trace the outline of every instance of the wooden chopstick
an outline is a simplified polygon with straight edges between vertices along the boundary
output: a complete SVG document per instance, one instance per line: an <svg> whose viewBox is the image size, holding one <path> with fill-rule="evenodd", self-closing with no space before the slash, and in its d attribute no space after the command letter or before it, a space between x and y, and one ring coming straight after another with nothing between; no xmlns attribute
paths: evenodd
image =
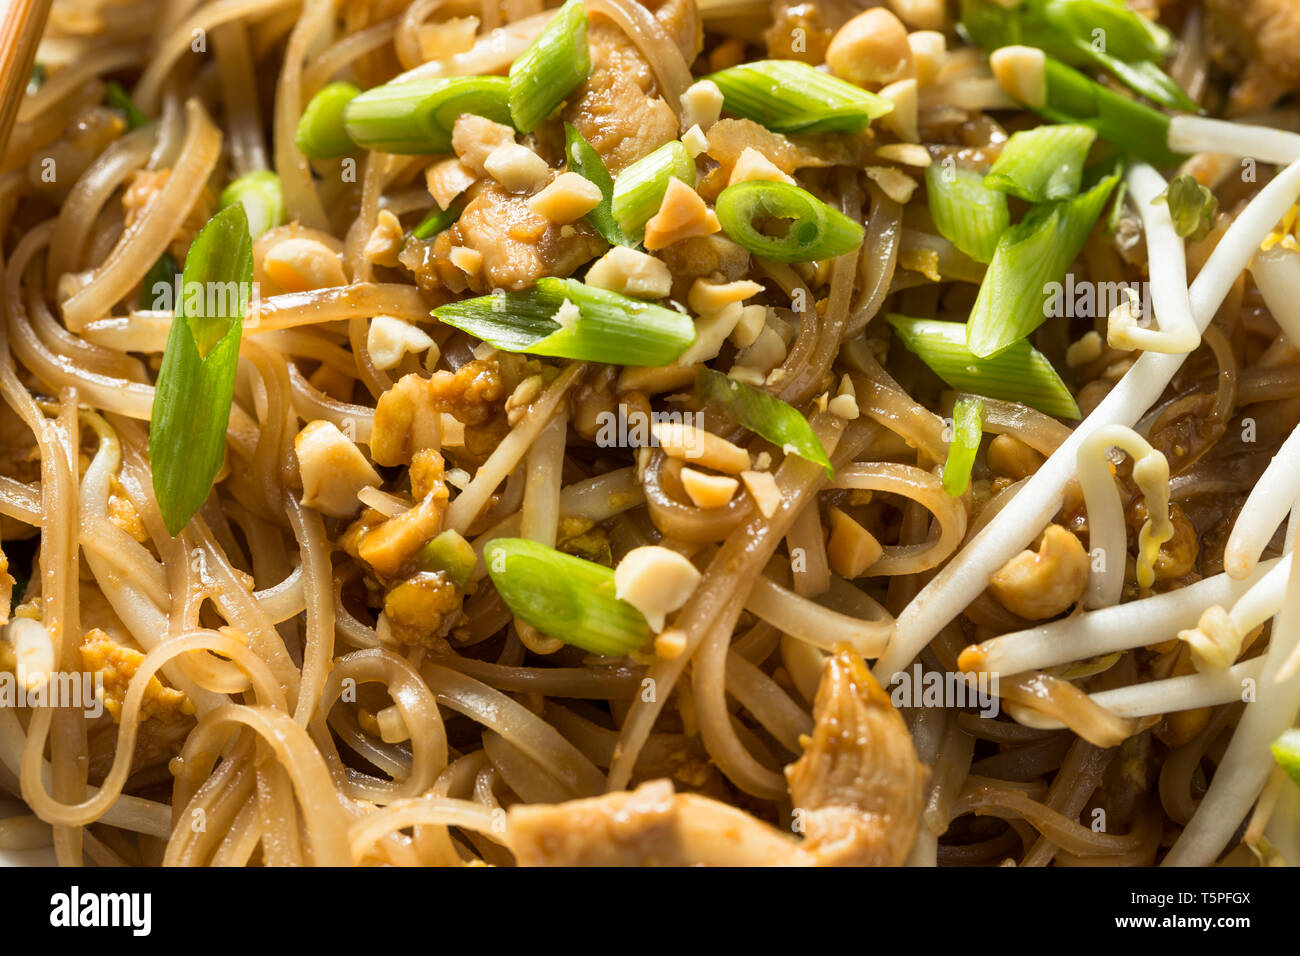
<svg viewBox="0 0 1300 956"><path fill-rule="evenodd" d="M52 0L0 0L0 156L4 153L21 100L29 83L38 45L50 11Z"/></svg>

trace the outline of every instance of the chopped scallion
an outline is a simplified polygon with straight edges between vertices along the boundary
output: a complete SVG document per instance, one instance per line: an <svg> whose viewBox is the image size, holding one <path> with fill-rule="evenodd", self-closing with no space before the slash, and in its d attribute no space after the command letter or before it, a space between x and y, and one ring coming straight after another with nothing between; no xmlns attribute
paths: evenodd
<svg viewBox="0 0 1300 956"><path fill-rule="evenodd" d="M987 263L991 261L999 239L1009 226L1010 220L1006 194L986 187L983 174L951 164L932 164L925 172L930 215L941 235L953 243L959 250L978 262Z"/></svg>
<svg viewBox="0 0 1300 956"><path fill-rule="evenodd" d="M145 125L148 121L148 117L139 109L121 85L114 81L110 81L106 86L105 101L107 105L124 113L128 128L133 130Z"/></svg>
<svg viewBox="0 0 1300 956"><path fill-rule="evenodd" d="M156 384L149 434L149 453L154 491L167 529L173 536L180 532L203 503L222 464L235 382L243 321L253 277L252 242L242 204L234 203L216 214L198 233L187 252L182 284Z"/></svg>
<svg viewBox="0 0 1300 956"><path fill-rule="evenodd" d="M1070 198L1078 193L1085 161L1096 136L1096 131L1088 126L1073 124L1039 126L1034 129L1013 133L984 181L986 186L1034 203Z"/></svg>
<svg viewBox="0 0 1300 956"><path fill-rule="evenodd" d="M586 219L610 245L636 245L624 233L613 213L614 181L602 157L572 125L565 123L565 154L570 169L592 182L600 189L602 198L598 206L586 214Z"/></svg>
<svg viewBox="0 0 1300 956"><path fill-rule="evenodd" d="M650 639L650 628L643 614L631 604L616 597L614 570L526 539L498 538L487 543L484 553L485 563L496 590L513 615L542 632L588 652L606 656L622 656L640 647Z"/></svg>
<svg viewBox="0 0 1300 956"><path fill-rule="evenodd" d="M808 421L797 409L766 391L743 383L711 369L702 368L696 380L696 392L704 402L717 402L744 427L781 448L822 466L829 478L834 476L830 460Z"/></svg>
<svg viewBox="0 0 1300 956"><path fill-rule="evenodd" d="M990 398L1019 402L1050 415L1074 419L1080 418L1078 406L1070 392L1046 358L1022 339L990 358L977 357L966 346L966 329L963 323L906 317L892 314L886 317L905 346L951 387Z"/></svg>
<svg viewBox="0 0 1300 956"><path fill-rule="evenodd" d="M344 120L345 109L349 103L361 93L359 88L349 82L333 82L320 89L311 99L303 111L297 127L295 141L300 152L312 159L335 159L356 151L357 146L348 134Z"/></svg>
<svg viewBox="0 0 1300 956"><path fill-rule="evenodd" d="M861 246L865 233L862 225L818 199L804 189L787 183L753 180L732 185L723 190L716 201L716 211L720 224L730 239L753 254L783 262L802 262L835 258ZM769 235L759 228L769 220L787 220L784 236Z"/></svg>
<svg viewBox="0 0 1300 956"><path fill-rule="evenodd" d="M520 292L502 292L456 302L434 309L433 316L502 350L616 365L664 366L676 359L696 339L692 318L681 312L587 285L574 279L543 278L531 289Z"/></svg>
<svg viewBox="0 0 1300 956"><path fill-rule="evenodd" d="M149 269L142 284L139 302L139 308L144 311L160 309L160 302L172 302L173 286L176 275L179 270L176 262L169 252L163 252Z"/></svg>
<svg viewBox="0 0 1300 956"><path fill-rule="evenodd" d="M1290 729L1281 734L1271 745L1272 752L1277 763L1287 774L1294 783L1300 786L1300 729Z"/></svg>
<svg viewBox="0 0 1300 956"><path fill-rule="evenodd" d="M283 224L286 220L286 212L280 180L277 174L269 170L257 170L240 176L224 189L220 197L219 206L223 209L235 203L243 205L248 221L250 235L255 239L270 229Z"/></svg>
<svg viewBox="0 0 1300 956"><path fill-rule="evenodd" d="M45 82L47 74L44 64L37 62L33 66L26 89L26 93L29 94L36 92Z"/></svg>
<svg viewBox="0 0 1300 956"><path fill-rule="evenodd" d="M413 561L421 570L446 573L459 590L463 590L472 576L477 564L477 558L472 545L457 531L448 529L424 545L417 551Z"/></svg>
<svg viewBox="0 0 1300 956"><path fill-rule="evenodd" d="M475 114L505 125L512 124L508 98L509 80L500 76L456 76L443 78L392 83L371 89L355 97L345 106L344 119L348 136L358 145L371 150L399 154L437 154L451 151L451 132L457 119L465 113Z"/></svg>
<svg viewBox="0 0 1300 956"><path fill-rule="evenodd" d="M753 120L775 132L822 132L855 133L867 129L872 120L890 112L893 107L887 100L798 60L762 60L731 67L708 76L724 95L724 109L737 116Z"/></svg>
<svg viewBox="0 0 1300 956"><path fill-rule="evenodd" d="M1063 202L1038 204L1031 208L1022 221L1003 233L983 281L967 323L969 348L973 354L986 358L1022 339L1045 321L1052 283L1059 282L1081 251L1120 176L1112 174L1084 193Z"/></svg>
<svg viewBox="0 0 1300 956"><path fill-rule="evenodd" d="M693 187L695 183L696 170L694 161L680 141L671 141L623 169L614 180L611 201L611 212L623 234L629 237L643 235L645 223L659 210L670 179L676 178Z"/></svg>
<svg viewBox="0 0 1300 956"><path fill-rule="evenodd" d="M463 210L458 207L453 206L445 210L435 207L412 230L412 238L419 240L427 240L433 238L456 222Z"/></svg>
<svg viewBox="0 0 1300 956"><path fill-rule="evenodd" d="M509 108L516 129L523 133L531 132L557 108L588 75L591 69L591 59L587 41L588 19L582 0L568 0L533 43L513 62L509 71Z"/></svg>
<svg viewBox="0 0 1300 956"><path fill-rule="evenodd" d="M947 459L942 471L941 485L950 497L959 497L964 494L969 484L975 458L981 442L983 402L976 398L961 398L954 405L952 416L952 439L949 445Z"/></svg>

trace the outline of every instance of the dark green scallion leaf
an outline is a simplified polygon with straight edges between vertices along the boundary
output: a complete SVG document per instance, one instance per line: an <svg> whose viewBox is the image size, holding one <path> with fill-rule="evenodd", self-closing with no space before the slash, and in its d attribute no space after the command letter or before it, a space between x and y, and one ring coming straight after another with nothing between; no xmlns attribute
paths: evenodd
<svg viewBox="0 0 1300 956"><path fill-rule="evenodd" d="M808 421L797 409L766 391L735 380L719 372L703 368L696 379L696 390L702 401L719 403L743 426L781 448L787 453L793 453L824 468L828 477L834 477L830 460Z"/></svg>
<svg viewBox="0 0 1300 956"><path fill-rule="evenodd" d="M128 128L133 130L145 125L148 121L148 117L136 106L131 98L121 86L116 81L111 81L106 85L105 100L107 105L124 113L127 121Z"/></svg>
<svg viewBox="0 0 1300 956"><path fill-rule="evenodd" d="M612 245L636 246L636 242L625 235L613 213L614 180L600 155L572 125L565 123L566 141L565 154L570 169L592 182L600 189L602 197L600 204L585 216L586 220Z"/></svg>
<svg viewBox="0 0 1300 956"><path fill-rule="evenodd" d="M179 271L177 264L169 252L164 252L149 269L143 282L138 307L143 311L157 310L167 308L162 303L172 303L174 299L174 287L175 278Z"/></svg>
<svg viewBox="0 0 1300 956"><path fill-rule="evenodd" d="M433 238L456 222L463 210L458 207L453 206L446 210L435 207L412 230L412 238L419 240L427 240Z"/></svg>

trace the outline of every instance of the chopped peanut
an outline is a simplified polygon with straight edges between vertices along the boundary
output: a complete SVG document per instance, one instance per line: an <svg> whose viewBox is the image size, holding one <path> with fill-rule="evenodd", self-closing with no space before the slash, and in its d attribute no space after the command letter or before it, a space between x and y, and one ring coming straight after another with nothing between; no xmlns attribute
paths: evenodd
<svg viewBox="0 0 1300 956"><path fill-rule="evenodd" d="M782 496L773 476L770 472L746 470L741 473L741 478L763 517L771 518L781 506Z"/></svg>
<svg viewBox="0 0 1300 956"><path fill-rule="evenodd" d="M919 106L918 81L913 78L907 78L887 85L879 91L879 95L893 104L893 109L880 119L880 123L887 129L895 134L903 143L914 144L919 143ZM884 156L882 151L878 149L878 155Z"/></svg>
<svg viewBox="0 0 1300 956"><path fill-rule="evenodd" d="M654 299L666 297L671 293L672 275L667 265L660 259L625 246L615 246L591 266L585 278L587 284L619 293L640 298Z"/></svg>
<svg viewBox="0 0 1300 956"><path fill-rule="evenodd" d="M719 231L720 227L716 214L706 204L696 191L676 178L670 180L659 210L647 223L645 228L644 245L646 249L652 251L663 248L685 239L710 235Z"/></svg>
<svg viewBox="0 0 1300 956"><path fill-rule="evenodd" d="M752 147L745 147L733 167L727 185L754 180L779 182L795 184L794 178L783 171L769 160L765 155Z"/></svg>
<svg viewBox="0 0 1300 956"><path fill-rule="evenodd" d="M686 650L687 636L685 632L676 628L663 631L655 637L654 646L656 655L665 660L678 658Z"/></svg>
<svg viewBox="0 0 1300 956"><path fill-rule="evenodd" d="M927 149L923 146L913 143L894 143L879 147L876 151L877 157L891 162L896 162L917 168L924 168L932 165L932 159Z"/></svg>
<svg viewBox="0 0 1300 956"><path fill-rule="evenodd" d="M1042 108L1047 102L1047 89L1045 63L1045 55L1042 50L1024 46L1008 46L994 51L990 56L989 64L995 77L1005 92L1032 109Z"/></svg>
<svg viewBox="0 0 1300 956"><path fill-rule="evenodd" d="M429 193L440 208L445 210L450 207L451 202L471 186L477 179L475 172L459 159L451 157L432 164L426 171L426 183Z"/></svg>
<svg viewBox="0 0 1300 956"><path fill-rule="evenodd" d="M875 7L855 16L837 31L826 52L826 62L835 75L859 85L883 85L914 75L915 66L906 28L896 15L881 7Z"/></svg>
<svg viewBox="0 0 1300 956"><path fill-rule="evenodd" d="M718 436L689 424L669 422L656 422L651 425L651 431L663 451L671 457L730 474L740 473L750 468L750 457L748 451Z"/></svg>
<svg viewBox="0 0 1300 956"><path fill-rule="evenodd" d="M737 354L737 365L758 370L765 376L784 361L787 355L787 348L784 339L773 327L765 325L756 340Z"/></svg>
<svg viewBox="0 0 1300 956"><path fill-rule="evenodd" d="M936 30L921 30L909 34L908 42L913 54L916 72L916 79L919 85L926 85L934 81L943 65L946 58L946 38L944 33Z"/></svg>
<svg viewBox="0 0 1300 956"><path fill-rule="evenodd" d="M600 189L595 183L574 172L563 172L539 192L528 200L529 207L552 222L561 224L569 223L581 218L600 204L602 197Z"/></svg>
<svg viewBox="0 0 1300 956"><path fill-rule="evenodd" d="M874 536L850 516L838 508L831 508L829 513L831 532L827 548L827 554L831 568L840 576L851 580L862 576L881 556L883 548Z"/></svg>
<svg viewBox="0 0 1300 956"><path fill-rule="evenodd" d="M867 176L878 184L888 197L900 204L905 204L909 201L918 185L917 181L900 171L892 167L876 166L868 166L865 170Z"/></svg>
<svg viewBox="0 0 1300 956"><path fill-rule="evenodd" d="M452 135L452 146L455 153L468 169L481 176L486 172L484 164L490 154L501 146L514 143L514 132L511 128L471 113L464 113L454 123Z"/></svg>
<svg viewBox="0 0 1300 956"><path fill-rule="evenodd" d="M699 365L674 365L645 367L631 366L625 368L619 378L618 386L619 392L638 391L649 395L659 394L690 385L698 375Z"/></svg>
<svg viewBox="0 0 1300 956"><path fill-rule="evenodd" d="M708 138L699 125L692 125L686 132L682 134L681 141L692 159L696 158L708 150Z"/></svg>
<svg viewBox="0 0 1300 956"><path fill-rule="evenodd" d="M316 420L308 423L296 437L294 444L304 491L303 504L334 517L350 517L356 514L360 505L356 493L366 487L376 487L382 483L380 477L360 450L330 421Z"/></svg>
<svg viewBox="0 0 1300 956"><path fill-rule="evenodd" d="M482 265L484 257L478 250L463 246L453 246L448 253L448 261L454 266L469 276L477 275Z"/></svg>
<svg viewBox="0 0 1300 956"><path fill-rule="evenodd" d="M407 353L420 353L436 346L434 340L417 326L393 317L380 315L372 318L367 335L367 350L375 367L381 370L385 370L397 367Z"/></svg>
<svg viewBox="0 0 1300 956"><path fill-rule="evenodd" d="M889 0L889 5L903 22L913 28L938 31L946 25L946 0Z"/></svg>
<svg viewBox="0 0 1300 956"><path fill-rule="evenodd" d="M716 313L733 304L740 302L762 291L763 287L760 283L750 280L742 280L726 283L718 283L699 278L693 283L688 296L688 304L692 310L701 315Z"/></svg>
<svg viewBox="0 0 1300 956"><path fill-rule="evenodd" d="M399 264L398 258L403 246L403 230L399 220L390 210L379 210L377 221L363 249L363 256L372 263L395 269Z"/></svg>
<svg viewBox="0 0 1300 956"><path fill-rule="evenodd" d="M715 83L708 79L698 81L688 88L681 96L681 124L684 129L697 125L705 131L719 120L723 105L723 94Z"/></svg>
<svg viewBox="0 0 1300 956"><path fill-rule="evenodd" d="M323 243L314 239L293 237L282 240L268 249L264 257L262 268L268 278L284 292L301 292L321 288L347 285L347 279L343 269L341 256Z"/></svg>
<svg viewBox="0 0 1300 956"><path fill-rule="evenodd" d="M1008 610L1028 620L1043 620L1061 614L1080 599L1088 580L1089 558L1078 538L1060 525L1052 524L1044 531L1037 552L1026 550L1011 559L990 577L989 589L997 600Z"/></svg>
<svg viewBox="0 0 1300 956"><path fill-rule="evenodd" d="M739 348L744 348L754 344L766 326L768 315L767 307L760 305L751 305L743 308L740 318L730 334L730 341Z"/></svg>
<svg viewBox="0 0 1300 956"><path fill-rule="evenodd" d="M539 155L526 147L512 142L500 145L484 159L484 170L510 191L525 191L539 188L545 183L551 172L550 167Z"/></svg>
<svg viewBox="0 0 1300 956"><path fill-rule="evenodd" d="M730 336L743 314L743 308L737 301L719 311L701 316L696 320L696 340L677 358L676 363L680 365L691 365L709 361L718 355L726 339Z"/></svg>
<svg viewBox="0 0 1300 956"><path fill-rule="evenodd" d="M617 598L633 605L645 616L653 632L658 633L664 629L666 616L684 605L701 579L701 572L683 555L666 547L652 545L635 548L627 553L615 569L614 576Z"/></svg>
<svg viewBox="0 0 1300 956"><path fill-rule="evenodd" d="M989 443L986 458L989 469L996 475L1006 476L1018 480L1035 473L1044 460L1043 456L1022 441L1010 435L997 435Z"/></svg>
<svg viewBox="0 0 1300 956"><path fill-rule="evenodd" d="M738 479L726 476L708 474L689 467L682 467L680 475L680 479L686 492L696 506L705 509L722 507L731 501L739 486Z"/></svg>

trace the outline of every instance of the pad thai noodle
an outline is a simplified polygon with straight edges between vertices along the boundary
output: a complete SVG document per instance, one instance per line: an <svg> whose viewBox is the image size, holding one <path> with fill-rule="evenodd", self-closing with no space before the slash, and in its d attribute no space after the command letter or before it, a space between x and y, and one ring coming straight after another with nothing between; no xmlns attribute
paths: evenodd
<svg viewBox="0 0 1300 956"><path fill-rule="evenodd" d="M0 163L0 851L42 849L61 865L1264 865L1300 862L1300 573L1291 556L1300 521L1300 6L1289 0L56 0Z"/></svg>

